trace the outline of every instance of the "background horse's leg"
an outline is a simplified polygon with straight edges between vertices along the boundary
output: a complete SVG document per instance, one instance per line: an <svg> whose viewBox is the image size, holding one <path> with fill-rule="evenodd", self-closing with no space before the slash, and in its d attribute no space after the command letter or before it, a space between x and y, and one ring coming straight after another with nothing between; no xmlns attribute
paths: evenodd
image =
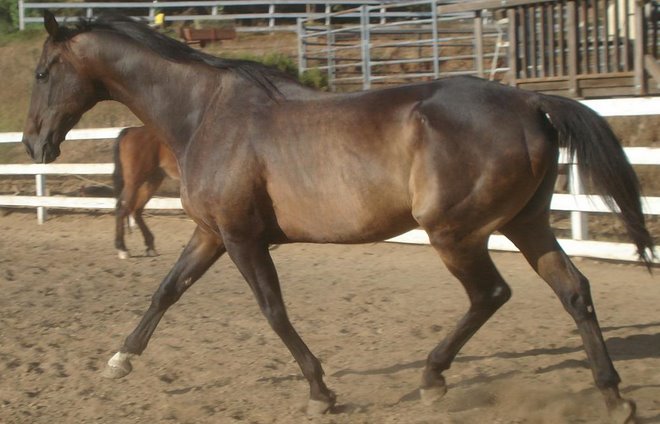
<svg viewBox="0 0 660 424"><path fill-rule="evenodd" d="M130 257L130 254L125 244L124 231L126 221L132 210L132 206L134 202L134 194L135 190L132 185L128 184L124 186L124 187L118 197L115 212L116 227L115 234L115 247L118 252L118 257L121 259L126 259Z"/></svg>
<svg viewBox="0 0 660 424"><path fill-rule="evenodd" d="M588 357L596 385L604 395L606 403L612 417L616 422L627 423L635 422L635 403L621 398L618 388L620 378L614 367L607 350L597 318L590 292L589 282L577 269L560 247L550 227L547 212L526 220L519 219L509 224L502 231L520 250L534 269L551 287L575 321L583 341L584 347Z"/></svg>
<svg viewBox="0 0 660 424"><path fill-rule="evenodd" d="M136 196L133 215L137 224L141 231L145 242L146 250L146 255L152 257L157 255L157 251L155 250L154 237L145 222L143 216L144 207L162 183L164 179L164 173L159 169L155 173L151 175L147 181L140 187Z"/></svg>
<svg viewBox="0 0 660 424"><path fill-rule="evenodd" d="M272 327L290 351L299 365L303 374L310 384L310 399L308 404L307 413L311 415L321 414L328 411L335 404L335 394L327 388L323 380L323 370L319 361L310 351L289 321L283 301L278 276L268 249L268 244L260 242L237 242L231 243L226 241L228 253L252 289L263 313Z"/></svg>
<svg viewBox="0 0 660 424"><path fill-rule="evenodd" d="M190 286L201 277L212 264L226 251L222 239L197 227L191 239L174 266L153 295L151 304L136 328L126 339L120 351L111 358L102 374L107 378L120 378L128 374L133 369L129 361L132 356L141 354L147 346L149 340L160 320L168 308L177 301Z"/></svg>
<svg viewBox="0 0 660 424"><path fill-rule="evenodd" d="M487 248L487 239L481 238L475 241L457 241L454 237L429 232L431 243L439 254L451 273L458 278L463 285L468 295L470 302L470 307L452 332L435 348L429 353L423 374L420 392L422 399L425 403L432 403L442 397L446 391L446 384L441 372L448 369L458 352L477 331L511 296L511 291L509 287L499 274L489 255Z"/></svg>

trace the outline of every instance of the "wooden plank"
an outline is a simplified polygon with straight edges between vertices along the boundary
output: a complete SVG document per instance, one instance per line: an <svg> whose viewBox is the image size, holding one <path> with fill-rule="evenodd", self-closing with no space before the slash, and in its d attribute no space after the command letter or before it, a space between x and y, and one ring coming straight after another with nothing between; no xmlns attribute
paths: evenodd
<svg viewBox="0 0 660 424"><path fill-rule="evenodd" d="M660 88L660 65L656 59L650 55L645 55L644 58L645 69L649 74L656 82L656 88Z"/></svg>
<svg viewBox="0 0 660 424"><path fill-rule="evenodd" d="M568 66L569 88L571 95L576 97L580 95L578 88L576 76L578 72L578 35L576 17L576 5L575 1L569 1L567 4L567 22L566 22L568 29Z"/></svg>
<svg viewBox="0 0 660 424"><path fill-rule="evenodd" d="M560 2L557 4L558 24L558 37L559 35L558 44L558 69L557 76L567 75L566 64L566 54L565 50L566 46L566 37L565 30L566 32L564 14L565 13L564 2Z"/></svg>
<svg viewBox="0 0 660 424"><path fill-rule="evenodd" d="M537 54L538 50L537 39L536 16L536 9L533 5L531 6L526 6L527 12L527 16L529 20L528 24L529 38L529 48L528 53L531 58L530 62L531 72L530 76L535 77L540 76L538 71Z"/></svg>
<svg viewBox="0 0 660 424"><path fill-rule="evenodd" d="M517 14L515 8L511 8L507 9L508 29L509 40L508 53L508 62L511 82L515 82L519 76L519 69L518 52L519 50L517 33L518 35Z"/></svg>
<svg viewBox="0 0 660 424"><path fill-rule="evenodd" d="M635 34L634 53L634 68L636 92L637 95L643 95L647 93L646 80L644 76L644 44L643 40L645 40L644 27L644 11L642 2L635 2L634 7Z"/></svg>
<svg viewBox="0 0 660 424"><path fill-rule="evenodd" d="M621 87L634 88L634 80L630 77L597 78L591 78L585 77L579 79L579 85L580 89L591 88L605 88L609 87L614 88Z"/></svg>
<svg viewBox="0 0 660 424"><path fill-rule="evenodd" d="M519 54L521 71L519 77L527 78L531 76L529 72L528 65L528 53L530 49L528 43L528 26L526 9L523 7L518 8L519 14L520 40L520 56Z"/></svg>
<svg viewBox="0 0 660 424"><path fill-rule="evenodd" d="M548 76L556 76L556 62L555 55L556 43L556 39L554 15L555 13L553 4L549 4L546 6L547 12L546 14L547 18L547 25L546 32L547 30L548 48L549 53L548 62Z"/></svg>

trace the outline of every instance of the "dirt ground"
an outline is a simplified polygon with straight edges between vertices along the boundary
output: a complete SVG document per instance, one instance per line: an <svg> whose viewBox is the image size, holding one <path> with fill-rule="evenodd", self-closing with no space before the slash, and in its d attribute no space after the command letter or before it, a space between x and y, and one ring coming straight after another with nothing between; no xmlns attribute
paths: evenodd
<svg viewBox="0 0 660 424"><path fill-rule="evenodd" d="M554 423L603 423L607 417L600 393L595 389L574 324L557 299L517 253L493 253L500 270L513 288L514 297L464 348L451 369L445 373L450 388L443 401L432 407L423 406L416 391L427 352L446 334L467 307L466 295L429 247L381 243L355 246L287 245L273 251L291 320L325 367L327 384L339 394L336 413L312 419L300 412L307 399L307 386L292 358L261 315L247 285L225 256L166 314L144 354L133 361L134 372L120 381L102 379L101 370L146 309L151 295L176 258L193 230L192 222L178 214L148 217L161 255L155 258L136 257L123 261L117 260L112 241L113 221L111 214L54 214L44 226L38 226L33 212L14 212L0 218L0 423ZM637 401L641 423L660 423L660 283L640 266L577 259L578 266L591 280L594 299L610 352L623 381L622 394ZM142 242L136 231L127 240L135 255L142 253Z"/></svg>

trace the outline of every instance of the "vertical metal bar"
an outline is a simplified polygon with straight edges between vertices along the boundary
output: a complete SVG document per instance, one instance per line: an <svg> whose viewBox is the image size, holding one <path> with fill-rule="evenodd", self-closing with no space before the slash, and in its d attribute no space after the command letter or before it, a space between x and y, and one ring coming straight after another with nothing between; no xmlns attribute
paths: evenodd
<svg viewBox="0 0 660 424"><path fill-rule="evenodd" d="M435 79L439 78L440 74L439 54L438 35L438 25L437 0L433 0L431 5L432 9L431 13L432 17L432 45L433 67L434 77Z"/></svg>
<svg viewBox="0 0 660 424"><path fill-rule="evenodd" d="M483 78L484 74L483 51L483 23L481 15L481 11L475 11L474 24L474 31L475 53L475 66L477 74L479 77Z"/></svg>
<svg viewBox="0 0 660 424"><path fill-rule="evenodd" d="M380 10L381 17L380 18L380 24L382 25L386 24L386 9L385 7L381 7ZM435 6L435 1L433 3Z"/></svg>
<svg viewBox="0 0 660 424"><path fill-rule="evenodd" d="M45 175L37 174L35 175L36 191L36 196L45 196L46 192L46 184ZM45 207L39 206L37 209L37 214L38 224L43 224L47 218L47 212Z"/></svg>
<svg viewBox="0 0 660 424"><path fill-rule="evenodd" d="M371 87L370 62L370 45L369 22L368 6L364 5L360 7L361 15L360 19L361 27L361 44L363 80L363 89L367 90Z"/></svg>
<svg viewBox="0 0 660 424"><path fill-rule="evenodd" d="M578 55L578 43L577 36L578 32L576 18L576 6L575 1L569 1L567 4L567 20L568 38L567 42L568 50L567 54L569 85L569 91L573 97L579 96L579 91L577 81Z"/></svg>
<svg viewBox="0 0 660 424"><path fill-rule="evenodd" d="M19 30L24 30L25 28L25 13L24 0L19 0L18 6L19 20Z"/></svg>
<svg viewBox="0 0 660 424"><path fill-rule="evenodd" d="M154 22L155 16L155 9L157 6L157 0L153 0L152 3L154 5L149 8L149 22L152 23ZM89 12L89 9L88 10Z"/></svg>
<svg viewBox="0 0 660 424"><path fill-rule="evenodd" d="M306 54L305 49L305 40L306 36L304 23L302 18L298 18L297 21L298 45L298 65L299 75L302 75L307 68Z"/></svg>
<svg viewBox="0 0 660 424"><path fill-rule="evenodd" d="M325 6L325 10L326 20L325 22L326 26L330 26L330 22L331 6L329 3L326 3Z"/></svg>
<svg viewBox="0 0 660 424"><path fill-rule="evenodd" d="M214 16L218 15L218 6L213 6L211 10L212 15Z"/></svg>
<svg viewBox="0 0 660 424"><path fill-rule="evenodd" d="M269 10L268 12L271 17L270 16L269 23L269 27L272 28L275 26L275 18L271 16L275 13L275 4L273 3L272 2L269 6Z"/></svg>
<svg viewBox="0 0 660 424"><path fill-rule="evenodd" d="M330 91L334 91L335 89L334 81L335 77L335 59L333 50L335 42L335 35L332 31L332 27L330 24L327 28L326 41L327 54L326 58L328 81Z"/></svg>
<svg viewBox="0 0 660 424"><path fill-rule="evenodd" d="M579 211L571 211L571 228L572 238L575 240L584 240L588 238L588 218L587 214ZM569 166L569 192L573 195L577 195L584 194L584 189L579 175L577 163L571 163Z"/></svg>
<svg viewBox="0 0 660 424"><path fill-rule="evenodd" d="M91 19L93 16L93 10L91 7L86 9L86 18ZM150 22L153 22L154 19L150 8Z"/></svg>

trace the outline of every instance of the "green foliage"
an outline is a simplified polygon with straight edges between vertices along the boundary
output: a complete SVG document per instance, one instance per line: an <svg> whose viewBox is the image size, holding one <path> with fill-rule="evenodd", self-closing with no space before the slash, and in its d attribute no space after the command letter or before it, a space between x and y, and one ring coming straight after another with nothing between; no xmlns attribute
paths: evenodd
<svg viewBox="0 0 660 424"><path fill-rule="evenodd" d="M304 85L315 88L324 90L328 90L328 81L327 74L318 69L311 69L303 72L299 79Z"/></svg>
<svg viewBox="0 0 660 424"><path fill-rule="evenodd" d="M18 0L0 0L0 34L4 34L12 32L17 30L19 21L18 8Z"/></svg>
<svg viewBox="0 0 660 424"><path fill-rule="evenodd" d="M319 89L328 89L327 75L318 70L313 70L305 71L300 77L298 74L298 67L294 60L290 57L281 53L272 53L261 56L253 55L249 54L229 55L220 55L229 58L243 60L249 60L262 63L268 66L274 67L282 71L299 79L304 85Z"/></svg>

